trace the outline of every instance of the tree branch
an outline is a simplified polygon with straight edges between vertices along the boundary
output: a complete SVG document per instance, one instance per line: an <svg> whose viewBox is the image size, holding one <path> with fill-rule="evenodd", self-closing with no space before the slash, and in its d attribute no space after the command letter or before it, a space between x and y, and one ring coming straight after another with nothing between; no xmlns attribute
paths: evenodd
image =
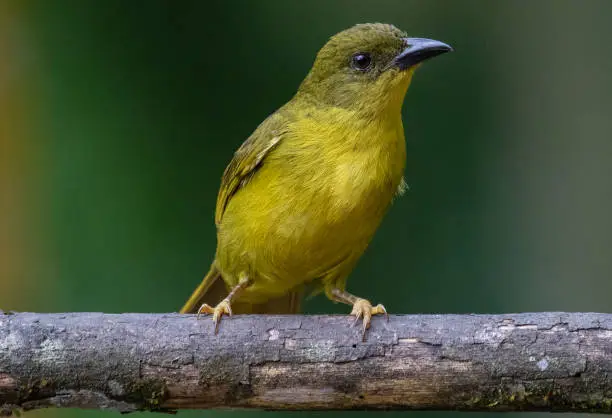
<svg viewBox="0 0 612 418"><path fill-rule="evenodd" d="M197 320L191 315L69 313L65 314L0 314L0 414L52 406L104 409L110 408L123 412L146 410L174 411L178 409L229 407L304 410L329 409L521 410L593 412L612 413L612 314L556 313L489 315L393 315L388 323L375 317L366 342L361 341L359 327L349 328L350 319L345 316L241 316L223 319L218 336L213 335L211 319Z"/></svg>

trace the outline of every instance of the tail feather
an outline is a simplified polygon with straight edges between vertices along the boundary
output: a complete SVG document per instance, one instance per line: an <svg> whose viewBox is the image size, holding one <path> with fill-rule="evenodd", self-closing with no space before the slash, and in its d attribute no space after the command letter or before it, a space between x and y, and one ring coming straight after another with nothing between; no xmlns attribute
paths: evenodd
<svg viewBox="0 0 612 418"><path fill-rule="evenodd" d="M180 313L196 313L203 303L207 303L210 305L214 306L222 300L226 296L228 292L220 272L213 263L209 271L203 279L199 286L195 290L180 310Z"/></svg>
<svg viewBox="0 0 612 418"><path fill-rule="evenodd" d="M229 292L223 279L221 273L213 262L209 271L181 309L179 313L197 313L203 303L207 303L212 306L218 304ZM240 298L232 303L232 311L237 314L287 314L298 313L300 309L300 303L302 294L302 290L297 290L288 293L279 298L271 299L261 304L253 304L240 301Z"/></svg>
<svg viewBox="0 0 612 418"><path fill-rule="evenodd" d="M292 291L278 298L271 299L261 304L253 304L239 308L241 313L262 314L294 314L300 312L300 304L302 293L298 291Z"/></svg>

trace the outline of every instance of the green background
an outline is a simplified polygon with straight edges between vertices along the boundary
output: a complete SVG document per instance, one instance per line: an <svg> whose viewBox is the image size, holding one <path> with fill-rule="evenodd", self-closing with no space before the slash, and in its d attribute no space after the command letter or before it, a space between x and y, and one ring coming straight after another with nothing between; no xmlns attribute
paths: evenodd
<svg viewBox="0 0 612 418"><path fill-rule="evenodd" d="M396 202L349 281L348 290L384 304L391 313L444 313L544 311L548 310L612 312L612 1L504 1L196 1L13 1L6 38L11 48L10 69L2 81L20 86L23 96L20 107L21 137L4 137L8 151L17 149L12 175L20 187L6 190L14 211L9 213L20 226L4 232L13 267L3 272L2 309L41 311L176 312L209 267L215 249L214 206L221 173L235 150L257 124L291 97L327 37L358 22L390 22L418 37L429 37L450 43L456 51L427 63L417 72L403 107L409 157L406 177L411 190ZM305 313L348 313L347 309L320 296L305 302ZM77 411L40 411L32 415L80 417L113 416L109 413ZM193 411L180 416L257 416L265 413ZM389 415L449 415L454 413L389 413ZM362 413L314 413L313 415L357 415Z"/></svg>

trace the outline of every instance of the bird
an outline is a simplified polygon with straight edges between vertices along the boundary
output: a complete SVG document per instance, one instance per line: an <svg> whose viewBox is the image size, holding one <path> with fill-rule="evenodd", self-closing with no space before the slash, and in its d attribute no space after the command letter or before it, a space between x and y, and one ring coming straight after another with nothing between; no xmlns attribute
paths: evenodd
<svg viewBox="0 0 612 418"><path fill-rule="evenodd" d="M236 313L297 313L301 299L308 288L314 294L322 292L331 300L352 306L353 323L361 322L364 341L373 315L388 315L383 304L374 305L367 299L353 295L346 290L347 278L366 249L395 197L402 194L406 186L403 175L406 163L406 150L401 111L405 96L415 71L424 61L453 50L450 45L433 39L408 37L405 32L390 24L365 22L333 35L319 51L310 70L291 99L263 121L237 150L223 173L216 203L215 218L217 237L216 253L209 271L182 308L180 313L212 314L216 335L222 316Z"/></svg>

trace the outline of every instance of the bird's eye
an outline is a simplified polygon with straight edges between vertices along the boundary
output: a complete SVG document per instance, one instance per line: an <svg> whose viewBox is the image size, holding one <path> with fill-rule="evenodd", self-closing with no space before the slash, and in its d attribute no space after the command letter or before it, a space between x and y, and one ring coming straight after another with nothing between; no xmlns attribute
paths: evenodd
<svg viewBox="0 0 612 418"><path fill-rule="evenodd" d="M352 56L351 61L351 67L356 70L361 71L365 71L369 70L372 64L372 59L370 53L357 53Z"/></svg>

